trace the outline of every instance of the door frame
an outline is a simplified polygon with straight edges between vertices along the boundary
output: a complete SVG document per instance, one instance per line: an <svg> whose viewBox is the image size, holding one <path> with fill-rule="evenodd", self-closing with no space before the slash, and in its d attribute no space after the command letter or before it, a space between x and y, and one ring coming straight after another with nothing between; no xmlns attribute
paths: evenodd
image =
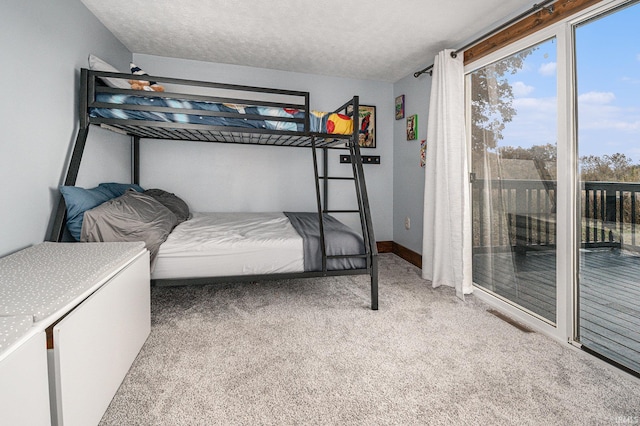
<svg viewBox="0 0 640 426"><path fill-rule="evenodd" d="M537 331L567 343L573 333L573 321L569 321L571 309L566 305L573 295L573 276L571 255L574 251L571 246L572 230L567 215L573 207L572 202L575 189L568 186L570 181L564 171L575 168L575 164L570 164L571 149L575 143L566 144L566 141L572 141L573 126L567 126L568 120L570 94L561 82L566 81L569 71L567 67L567 23L557 23L511 44L476 61L465 66L465 88L467 99L466 108L468 142L471 143L470 132L471 125L470 102L470 73L529 47L554 38L556 42L557 112L557 168L558 172L557 197L556 254L557 258L556 277L556 322L551 322L497 295L474 284L474 294L480 299L516 320ZM471 161L471 148L469 151L469 161Z"/></svg>
<svg viewBox="0 0 640 426"><path fill-rule="evenodd" d="M579 208L580 184L578 179L577 136L577 110L574 27L579 24L630 2L629 0L605 0L568 18L512 43L499 50L466 65L464 69L465 76L467 139L471 144L470 98L469 73L555 36L557 43L557 103L558 110L557 127L557 209L556 254L557 258L556 281L556 320L554 324L474 284L474 295L485 302L531 328L557 340L577 347L581 346L578 340L579 327L578 320L579 313L578 286L578 251L581 243L577 239L581 220ZM468 156L471 163L471 149L468 149Z"/></svg>

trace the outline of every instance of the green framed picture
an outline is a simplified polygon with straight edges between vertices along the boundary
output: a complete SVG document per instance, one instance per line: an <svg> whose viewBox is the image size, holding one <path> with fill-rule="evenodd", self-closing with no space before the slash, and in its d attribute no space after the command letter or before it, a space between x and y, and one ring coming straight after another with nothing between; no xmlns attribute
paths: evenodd
<svg viewBox="0 0 640 426"><path fill-rule="evenodd" d="M418 136L418 118L417 114L407 117L406 122L406 126L407 140L417 140Z"/></svg>

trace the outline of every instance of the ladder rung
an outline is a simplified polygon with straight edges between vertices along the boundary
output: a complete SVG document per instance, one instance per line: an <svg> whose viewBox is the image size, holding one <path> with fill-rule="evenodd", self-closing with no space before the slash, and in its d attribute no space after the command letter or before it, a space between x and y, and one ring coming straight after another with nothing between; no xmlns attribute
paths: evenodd
<svg viewBox="0 0 640 426"><path fill-rule="evenodd" d="M323 212L328 213L360 213L360 210L326 210Z"/></svg>
<svg viewBox="0 0 640 426"><path fill-rule="evenodd" d="M328 177L320 176L319 179L323 179L338 180L355 180L355 178L353 177Z"/></svg>
<svg viewBox="0 0 640 426"><path fill-rule="evenodd" d="M350 255L326 255L327 259L346 258L366 258L367 256L367 254L352 254Z"/></svg>

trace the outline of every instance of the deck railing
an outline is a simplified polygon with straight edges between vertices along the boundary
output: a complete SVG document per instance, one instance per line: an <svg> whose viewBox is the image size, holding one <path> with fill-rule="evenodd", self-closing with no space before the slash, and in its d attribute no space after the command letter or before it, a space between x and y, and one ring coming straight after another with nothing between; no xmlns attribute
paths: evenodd
<svg viewBox="0 0 640 426"><path fill-rule="evenodd" d="M479 252L490 250L519 251L549 249L556 247L556 181L507 179L495 180L476 179L472 184L473 202L474 251ZM619 247L629 250L640 251L640 237L636 237L636 230L640 224L640 183L614 182L597 182L591 181L582 183L581 194L581 244L583 248Z"/></svg>

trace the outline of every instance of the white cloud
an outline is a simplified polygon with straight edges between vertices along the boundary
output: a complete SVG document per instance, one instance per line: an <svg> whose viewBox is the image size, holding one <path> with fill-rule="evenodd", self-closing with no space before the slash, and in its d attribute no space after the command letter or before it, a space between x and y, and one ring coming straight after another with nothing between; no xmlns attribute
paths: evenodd
<svg viewBox="0 0 640 426"><path fill-rule="evenodd" d="M578 96L578 100L580 103L597 104L602 105L611 103L615 98L615 94L611 92L597 92L593 91L582 94Z"/></svg>
<svg viewBox="0 0 640 426"><path fill-rule="evenodd" d="M609 104L614 98L613 93L604 93L590 92L596 95L589 97L589 101L585 101L582 94L579 98L578 121L580 130L606 130L610 132L609 137L622 139L624 134L635 135L636 139L640 128L640 111L636 108L624 108ZM633 144L627 144L629 147Z"/></svg>
<svg viewBox="0 0 640 426"><path fill-rule="evenodd" d="M534 91L534 87L532 86L527 85L521 81L517 81L511 84L513 92L516 97L522 97L527 95Z"/></svg>
<svg viewBox="0 0 640 426"><path fill-rule="evenodd" d="M533 111L537 111L554 113L557 109L557 98L553 97L554 98L526 98L514 99L513 104L519 114L524 115L529 114Z"/></svg>
<svg viewBox="0 0 640 426"><path fill-rule="evenodd" d="M513 99L513 106L517 111L516 115L512 117L512 121L507 123L503 132L504 140L499 144L502 146L520 146L527 147L535 145L543 145L548 143L555 144L557 139L557 101L556 97L542 98L525 97Z"/></svg>
<svg viewBox="0 0 640 426"><path fill-rule="evenodd" d="M630 77L626 76L624 76L620 78L620 81L624 83L634 84L638 84L640 83L640 79Z"/></svg>
<svg viewBox="0 0 640 426"><path fill-rule="evenodd" d="M579 155L602 155L617 152L624 153L634 160L640 162L640 148L636 148L640 130L640 105L624 106L618 104L623 103L624 97L621 93L618 97L613 91L592 91L580 95L578 109L579 141ZM554 144L558 141L557 130L557 99L553 97L544 97L536 98L530 96L513 99L513 106L517 111L511 122L507 122L503 133L504 139L500 142L500 146L519 146L528 147L533 145Z"/></svg>
<svg viewBox="0 0 640 426"><path fill-rule="evenodd" d="M538 71L541 75L546 76L550 76L555 75L557 66L556 62L551 62L547 63L543 63L539 68Z"/></svg>
<svg viewBox="0 0 640 426"><path fill-rule="evenodd" d="M600 155L616 153L624 153L636 163L640 157L636 148L638 137L640 133L640 111L630 108L622 108L612 105L583 103L579 105L578 114L578 142L580 155Z"/></svg>
<svg viewBox="0 0 640 426"><path fill-rule="evenodd" d="M579 118L580 128L583 130L606 130L611 132L614 131L637 134L640 129L640 121L635 117L622 117L614 116L606 111L599 111L595 112L588 111L583 115L583 119ZM603 116L597 116L598 112Z"/></svg>

